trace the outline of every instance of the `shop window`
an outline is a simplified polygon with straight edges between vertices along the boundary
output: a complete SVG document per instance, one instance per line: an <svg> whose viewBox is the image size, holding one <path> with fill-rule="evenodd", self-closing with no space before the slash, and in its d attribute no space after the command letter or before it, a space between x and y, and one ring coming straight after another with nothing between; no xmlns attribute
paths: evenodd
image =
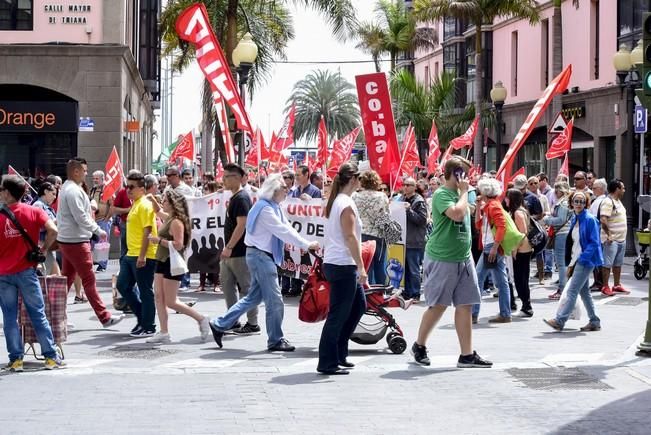
<svg viewBox="0 0 651 435"><path fill-rule="evenodd" d="M0 31L5 30L15 31L16 30L23 30L28 31L33 30L33 0L0 0Z"/></svg>
<svg viewBox="0 0 651 435"><path fill-rule="evenodd" d="M525 143L524 150L524 165L526 174L537 174L545 171L546 161L545 155L547 148L547 144L541 142Z"/></svg>

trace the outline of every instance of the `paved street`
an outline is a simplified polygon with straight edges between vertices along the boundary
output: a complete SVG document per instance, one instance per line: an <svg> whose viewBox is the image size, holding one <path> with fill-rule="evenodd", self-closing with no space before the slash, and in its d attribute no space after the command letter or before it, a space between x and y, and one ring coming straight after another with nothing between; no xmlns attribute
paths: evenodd
<svg viewBox="0 0 651 435"><path fill-rule="evenodd" d="M450 312L428 342L433 364L428 369L414 364L408 354L391 355L384 340L373 346L352 345L352 361L357 364L350 376L325 377L315 374L318 340L322 324L303 324L297 318L297 299L287 300L284 329L297 351L291 354L271 354L266 351L266 335L226 338L221 350L212 342L201 344L195 322L178 314L171 316L172 345L153 346L127 336L135 321L130 317L111 331L101 330L88 305L68 305L69 319L76 325L64 347L68 368L56 372L42 371L33 358L27 356L25 374L1 373L0 380L4 400L0 410L0 433L94 433L107 430L114 433L435 433L528 433L649 433L645 421L651 408L651 360L634 356L646 318L646 281L634 281L631 265L625 267L625 283L633 294L606 299L596 296L598 315L602 318L603 331L583 334L577 330L586 320L570 321L568 332L555 333L540 321L554 312L556 304L547 300L550 287L533 286L534 318L491 327L485 321L497 311L497 299L485 299L479 324L475 329L475 347L481 355L495 362L494 369L456 369L458 349ZM424 307L418 305L406 310L393 310L411 345ZM224 312L223 295L187 293L182 297L197 297L199 311L213 315ZM98 274L106 302L110 302L110 273ZM0 350L5 360L4 338Z"/></svg>

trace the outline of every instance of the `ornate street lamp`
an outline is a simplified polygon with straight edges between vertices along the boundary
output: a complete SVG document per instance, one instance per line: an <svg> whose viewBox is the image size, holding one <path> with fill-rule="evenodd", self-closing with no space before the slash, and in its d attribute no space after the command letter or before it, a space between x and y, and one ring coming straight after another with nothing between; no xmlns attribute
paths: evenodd
<svg viewBox="0 0 651 435"><path fill-rule="evenodd" d="M258 55L258 47L252 39L252 35L247 32L240 41L232 53L232 61L239 75L240 95L243 104L245 105L245 88L248 81L250 71ZM238 164L243 167L244 159L245 141L246 137L244 132L242 132L240 144L238 152Z"/></svg>
<svg viewBox="0 0 651 435"><path fill-rule="evenodd" d="M490 91L490 96L496 110L496 119L497 123L496 134L496 169L499 169L502 158L501 152L502 148L502 109L507 96L507 90L499 80Z"/></svg>

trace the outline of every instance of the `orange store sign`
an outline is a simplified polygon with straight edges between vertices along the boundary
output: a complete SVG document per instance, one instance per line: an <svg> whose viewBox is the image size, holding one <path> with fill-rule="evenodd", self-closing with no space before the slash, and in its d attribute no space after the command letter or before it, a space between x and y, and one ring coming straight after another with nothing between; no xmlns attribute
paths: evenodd
<svg viewBox="0 0 651 435"><path fill-rule="evenodd" d="M139 132L140 130L140 125L139 121L126 121L125 124L125 128L126 132Z"/></svg>
<svg viewBox="0 0 651 435"><path fill-rule="evenodd" d="M78 127L76 122L77 116L77 104L70 102L42 102L20 101L0 101L0 132L76 132Z"/></svg>

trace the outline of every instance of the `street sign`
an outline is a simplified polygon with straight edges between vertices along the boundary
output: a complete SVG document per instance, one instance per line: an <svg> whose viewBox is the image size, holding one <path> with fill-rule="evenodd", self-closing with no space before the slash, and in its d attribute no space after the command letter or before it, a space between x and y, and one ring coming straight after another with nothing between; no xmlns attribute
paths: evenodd
<svg viewBox="0 0 651 435"><path fill-rule="evenodd" d="M640 105L635 106L634 119L634 132L637 134L643 134L647 132L647 109Z"/></svg>
<svg viewBox="0 0 651 435"><path fill-rule="evenodd" d="M551 126L549 130L550 135L551 134L559 134L564 131L567 126L567 122L565 118L562 113L563 112L559 112Z"/></svg>
<svg viewBox="0 0 651 435"><path fill-rule="evenodd" d="M86 117L84 118L80 118L79 123L79 131L82 132L93 132L94 130L94 120L90 118Z"/></svg>

